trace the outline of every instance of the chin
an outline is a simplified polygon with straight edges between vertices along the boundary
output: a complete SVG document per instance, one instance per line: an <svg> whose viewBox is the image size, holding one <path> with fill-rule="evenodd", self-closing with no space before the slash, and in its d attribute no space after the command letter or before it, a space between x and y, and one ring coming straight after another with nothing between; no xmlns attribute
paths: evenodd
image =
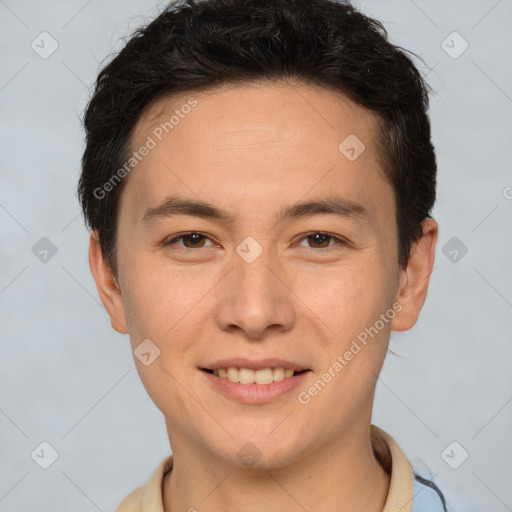
<svg viewBox="0 0 512 512"><path fill-rule="evenodd" d="M223 459L226 463L241 468L264 469L279 468L287 466L293 463L299 458L300 454L297 449L299 447L304 448L304 438L294 442L291 436L286 432L281 436L276 435L272 440L267 434L262 434L255 436L245 434L236 435L226 444L221 447L211 447L211 452L217 452L219 457Z"/></svg>

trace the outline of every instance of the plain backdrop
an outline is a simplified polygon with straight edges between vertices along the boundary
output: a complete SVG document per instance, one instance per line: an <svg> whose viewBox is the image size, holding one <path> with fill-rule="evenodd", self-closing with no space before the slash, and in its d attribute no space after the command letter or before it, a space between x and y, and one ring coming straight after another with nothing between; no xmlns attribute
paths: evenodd
<svg viewBox="0 0 512 512"><path fill-rule="evenodd" d="M0 512L112 511L126 494L146 481L157 464L170 451L162 415L147 396L135 369L128 338L113 331L98 296L87 261L88 235L78 208L76 187L84 144L80 118L102 61L122 46L122 38L154 17L165 4L147 0L72 0L68 1L0 0L0 220L1 240L0 263ZM393 42L420 55L426 63L416 62L435 91L431 104L432 131L438 159L438 198L433 215L440 224L440 237L428 297L418 324L409 332L392 334L389 353L378 384L373 422L394 436L419 474L433 479L444 491L452 510L498 512L512 510L512 371L512 270L512 178L510 152L512 141L512 34L512 3L508 0L379 0L354 2L366 13L383 22ZM45 59L40 54L51 50L55 40L59 47ZM45 37L44 48L32 46ZM46 470L40 467L58 457Z"/></svg>

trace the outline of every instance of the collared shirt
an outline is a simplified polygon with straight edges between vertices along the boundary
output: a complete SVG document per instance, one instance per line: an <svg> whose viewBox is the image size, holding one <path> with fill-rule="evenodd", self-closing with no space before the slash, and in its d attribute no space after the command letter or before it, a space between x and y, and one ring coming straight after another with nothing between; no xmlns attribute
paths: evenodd
<svg viewBox="0 0 512 512"><path fill-rule="evenodd" d="M388 495L382 512L443 512L444 508L437 492L433 489L415 480L411 465L398 445L391 436L375 425L371 425L371 439L373 450L382 466L391 474ZM173 463L172 454L161 461L145 485L133 490L121 503L115 512L164 512L163 503L162 486L165 473L171 470Z"/></svg>

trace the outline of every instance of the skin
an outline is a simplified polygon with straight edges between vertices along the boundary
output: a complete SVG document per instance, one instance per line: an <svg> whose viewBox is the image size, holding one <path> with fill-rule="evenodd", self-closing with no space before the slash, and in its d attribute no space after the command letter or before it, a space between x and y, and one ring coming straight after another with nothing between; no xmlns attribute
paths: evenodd
<svg viewBox="0 0 512 512"><path fill-rule="evenodd" d="M149 367L134 359L146 391L164 415L174 458L173 470L164 477L165 512L190 510L253 512L268 507L282 511L381 511L386 500L390 480L373 455L369 434L376 381L385 357L391 330L405 331L415 324L426 297L438 233L437 223L429 217L424 223L423 236L413 250L406 270L399 269L393 190L381 171L378 152L373 140L377 124L376 116L335 92L303 85L268 83L217 89L192 95L199 103L131 172L120 199L118 234L119 289L102 255L96 232L91 233L89 258L98 291L116 332L130 334L132 350L149 337L162 353ZM269 403L253 405L227 399L214 388L199 368L211 360L234 357L279 357L303 363L311 370L302 386ZM353 339L399 301L403 309L305 406L297 400L298 393L309 388L349 347ZM275 212L301 201L324 198L334 193L361 204L368 212L367 220L323 214L274 222ZM233 223L184 215L155 219L145 228L141 221L146 210L161 203L169 194L206 202L233 215ZM139 149L153 129L186 102L191 93L159 101L137 124L132 146ZM356 134L367 148L355 161L349 161L337 147L350 134ZM253 263L247 263L235 250L248 235L254 238L264 251ZM249 441L258 449L261 458L251 467L244 466L237 453ZM172 235L194 230L208 235L193 244L189 238L165 247ZM349 242L338 246L333 238L321 243L306 236L316 232L331 234Z"/></svg>

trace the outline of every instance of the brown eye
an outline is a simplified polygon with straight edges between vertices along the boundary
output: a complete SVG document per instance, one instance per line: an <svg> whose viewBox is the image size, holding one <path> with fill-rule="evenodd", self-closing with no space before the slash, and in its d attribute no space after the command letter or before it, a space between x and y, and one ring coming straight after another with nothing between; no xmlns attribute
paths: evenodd
<svg viewBox="0 0 512 512"><path fill-rule="evenodd" d="M199 247L203 247L205 242L205 237L202 235L195 233L191 233L193 234L182 235L182 237L181 237L183 241L185 246L191 248ZM190 244L187 243L187 241L190 241Z"/></svg>
<svg viewBox="0 0 512 512"><path fill-rule="evenodd" d="M310 248L317 249L325 249L334 246L344 246L348 243L343 239L327 233L321 232L317 232L315 233L311 233L303 237L301 242L299 245L305 245ZM307 243L305 244L301 243L304 241Z"/></svg>
<svg viewBox="0 0 512 512"><path fill-rule="evenodd" d="M330 239L334 238L333 237L329 235L322 233L318 233L311 235L307 236L307 240L312 244L317 246L315 247L325 247L329 246Z"/></svg>
<svg viewBox="0 0 512 512"><path fill-rule="evenodd" d="M178 242L182 241L181 247L190 248L200 248L205 247L205 242L210 239L203 234L194 232L184 233L175 237L168 241L163 245L167 246L174 245L178 245Z"/></svg>

